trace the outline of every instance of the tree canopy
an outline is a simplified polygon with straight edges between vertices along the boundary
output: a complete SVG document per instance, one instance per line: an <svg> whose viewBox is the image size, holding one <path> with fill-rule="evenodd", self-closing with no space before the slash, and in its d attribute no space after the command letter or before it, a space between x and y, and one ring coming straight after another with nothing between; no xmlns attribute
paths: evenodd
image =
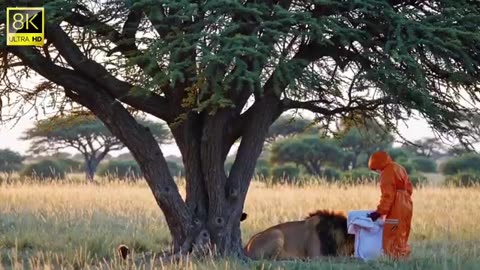
<svg viewBox="0 0 480 270"><path fill-rule="evenodd" d="M80 105L92 112L127 146L139 164L157 202L163 211L172 234L174 250L187 253L195 246L215 245L220 254L241 254L240 219L248 187L270 126L284 111L307 110L315 114L317 122L325 126L338 117L352 112L381 121L386 127L395 129L397 122L407 119L414 113L424 117L429 125L441 134L455 137L467 147L472 138L468 121L473 114L478 112L480 69L480 20L479 3L468 0L416 1L408 0L346 0L340 1L318 0L234 1L214 0L201 2L186 0L101 1L85 0L81 1L33 0L28 5L46 5L46 44L42 47L6 47L3 32L0 36L1 65L3 73L0 91L4 109L24 108L18 102L29 101L23 104L46 104L59 111ZM131 115L134 110L144 112L167 122L182 154L186 170L186 200L182 198L167 166L165 159L152 134ZM224 168L225 159L233 144L240 141L234 164L227 177ZM19 4L14 0L0 2L0 28L4 27L6 6ZM44 79L33 87L23 83L34 73ZM5 115L4 120L11 119L14 115Z"/></svg>
<svg viewBox="0 0 480 270"><path fill-rule="evenodd" d="M300 133L319 133L320 131L318 127L316 126L314 121L298 117L293 117L285 115L282 115L270 126L266 141L272 142L280 138L288 137L293 135L297 135Z"/></svg>
<svg viewBox="0 0 480 270"><path fill-rule="evenodd" d="M9 149L0 149L0 172L13 173L11 172L19 171L25 158L20 154Z"/></svg>
<svg viewBox="0 0 480 270"><path fill-rule="evenodd" d="M271 151L271 161L274 163L294 163L303 166L310 175L322 175L322 168L327 165L340 167L343 163L344 153L340 147L335 144L332 140L320 138L318 135L298 135L298 136L280 141L274 144Z"/></svg>

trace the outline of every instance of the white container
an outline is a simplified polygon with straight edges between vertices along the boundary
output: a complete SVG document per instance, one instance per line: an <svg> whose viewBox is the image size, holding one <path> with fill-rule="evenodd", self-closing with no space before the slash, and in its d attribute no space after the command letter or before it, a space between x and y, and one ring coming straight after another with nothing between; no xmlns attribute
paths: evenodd
<svg viewBox="0 0 480 270"><path fill-rule="evenodd" d="M364 260L364 261L373 260L383 255L382 241L383 239L383 226L384 222L382 218L378 218L374 223L367 215L375 210L356 210L348 212L347 220L348 234L355 234L355 248L354 257Z"/></svg>

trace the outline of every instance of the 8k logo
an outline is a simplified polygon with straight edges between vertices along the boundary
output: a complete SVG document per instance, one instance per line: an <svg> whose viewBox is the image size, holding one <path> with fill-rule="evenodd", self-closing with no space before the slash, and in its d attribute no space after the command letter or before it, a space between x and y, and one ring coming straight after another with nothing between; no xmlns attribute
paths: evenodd
<svg viewBox="0 0 480 270"><path fill-rule="evenodd" d="M45 17L44 8L40 7L7 7L7 46L44 46L44 33Z"/></svg>

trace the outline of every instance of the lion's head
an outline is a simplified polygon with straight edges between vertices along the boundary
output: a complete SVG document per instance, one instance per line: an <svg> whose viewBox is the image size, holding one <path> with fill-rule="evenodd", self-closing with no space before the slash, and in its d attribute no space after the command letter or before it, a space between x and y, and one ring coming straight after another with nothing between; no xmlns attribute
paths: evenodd
<svg viewBox="0 0 480 270"><path fill-rule="evenodd" d="M322 250L324 255L336 256L339 255L344 256L349 255L353 255L355 239L354 235L348 234L347 223L347 217L343 213L325 210L319 210L309 214L306 219L317 217L319 221L316 226L317 233L322 244Z"/></svg>

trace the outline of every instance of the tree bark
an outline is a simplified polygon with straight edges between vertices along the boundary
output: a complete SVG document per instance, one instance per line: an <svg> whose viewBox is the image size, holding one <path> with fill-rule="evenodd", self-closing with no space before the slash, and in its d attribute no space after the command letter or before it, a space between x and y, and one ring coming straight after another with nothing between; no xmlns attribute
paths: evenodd
<svg viewBox="0 0 480 270"><path fill-rule="evenodd" d="M86 178L87 182L93 182L94 180L95 175L99 162L100 161L94 158L85 158L85 168Z"/></svg>

